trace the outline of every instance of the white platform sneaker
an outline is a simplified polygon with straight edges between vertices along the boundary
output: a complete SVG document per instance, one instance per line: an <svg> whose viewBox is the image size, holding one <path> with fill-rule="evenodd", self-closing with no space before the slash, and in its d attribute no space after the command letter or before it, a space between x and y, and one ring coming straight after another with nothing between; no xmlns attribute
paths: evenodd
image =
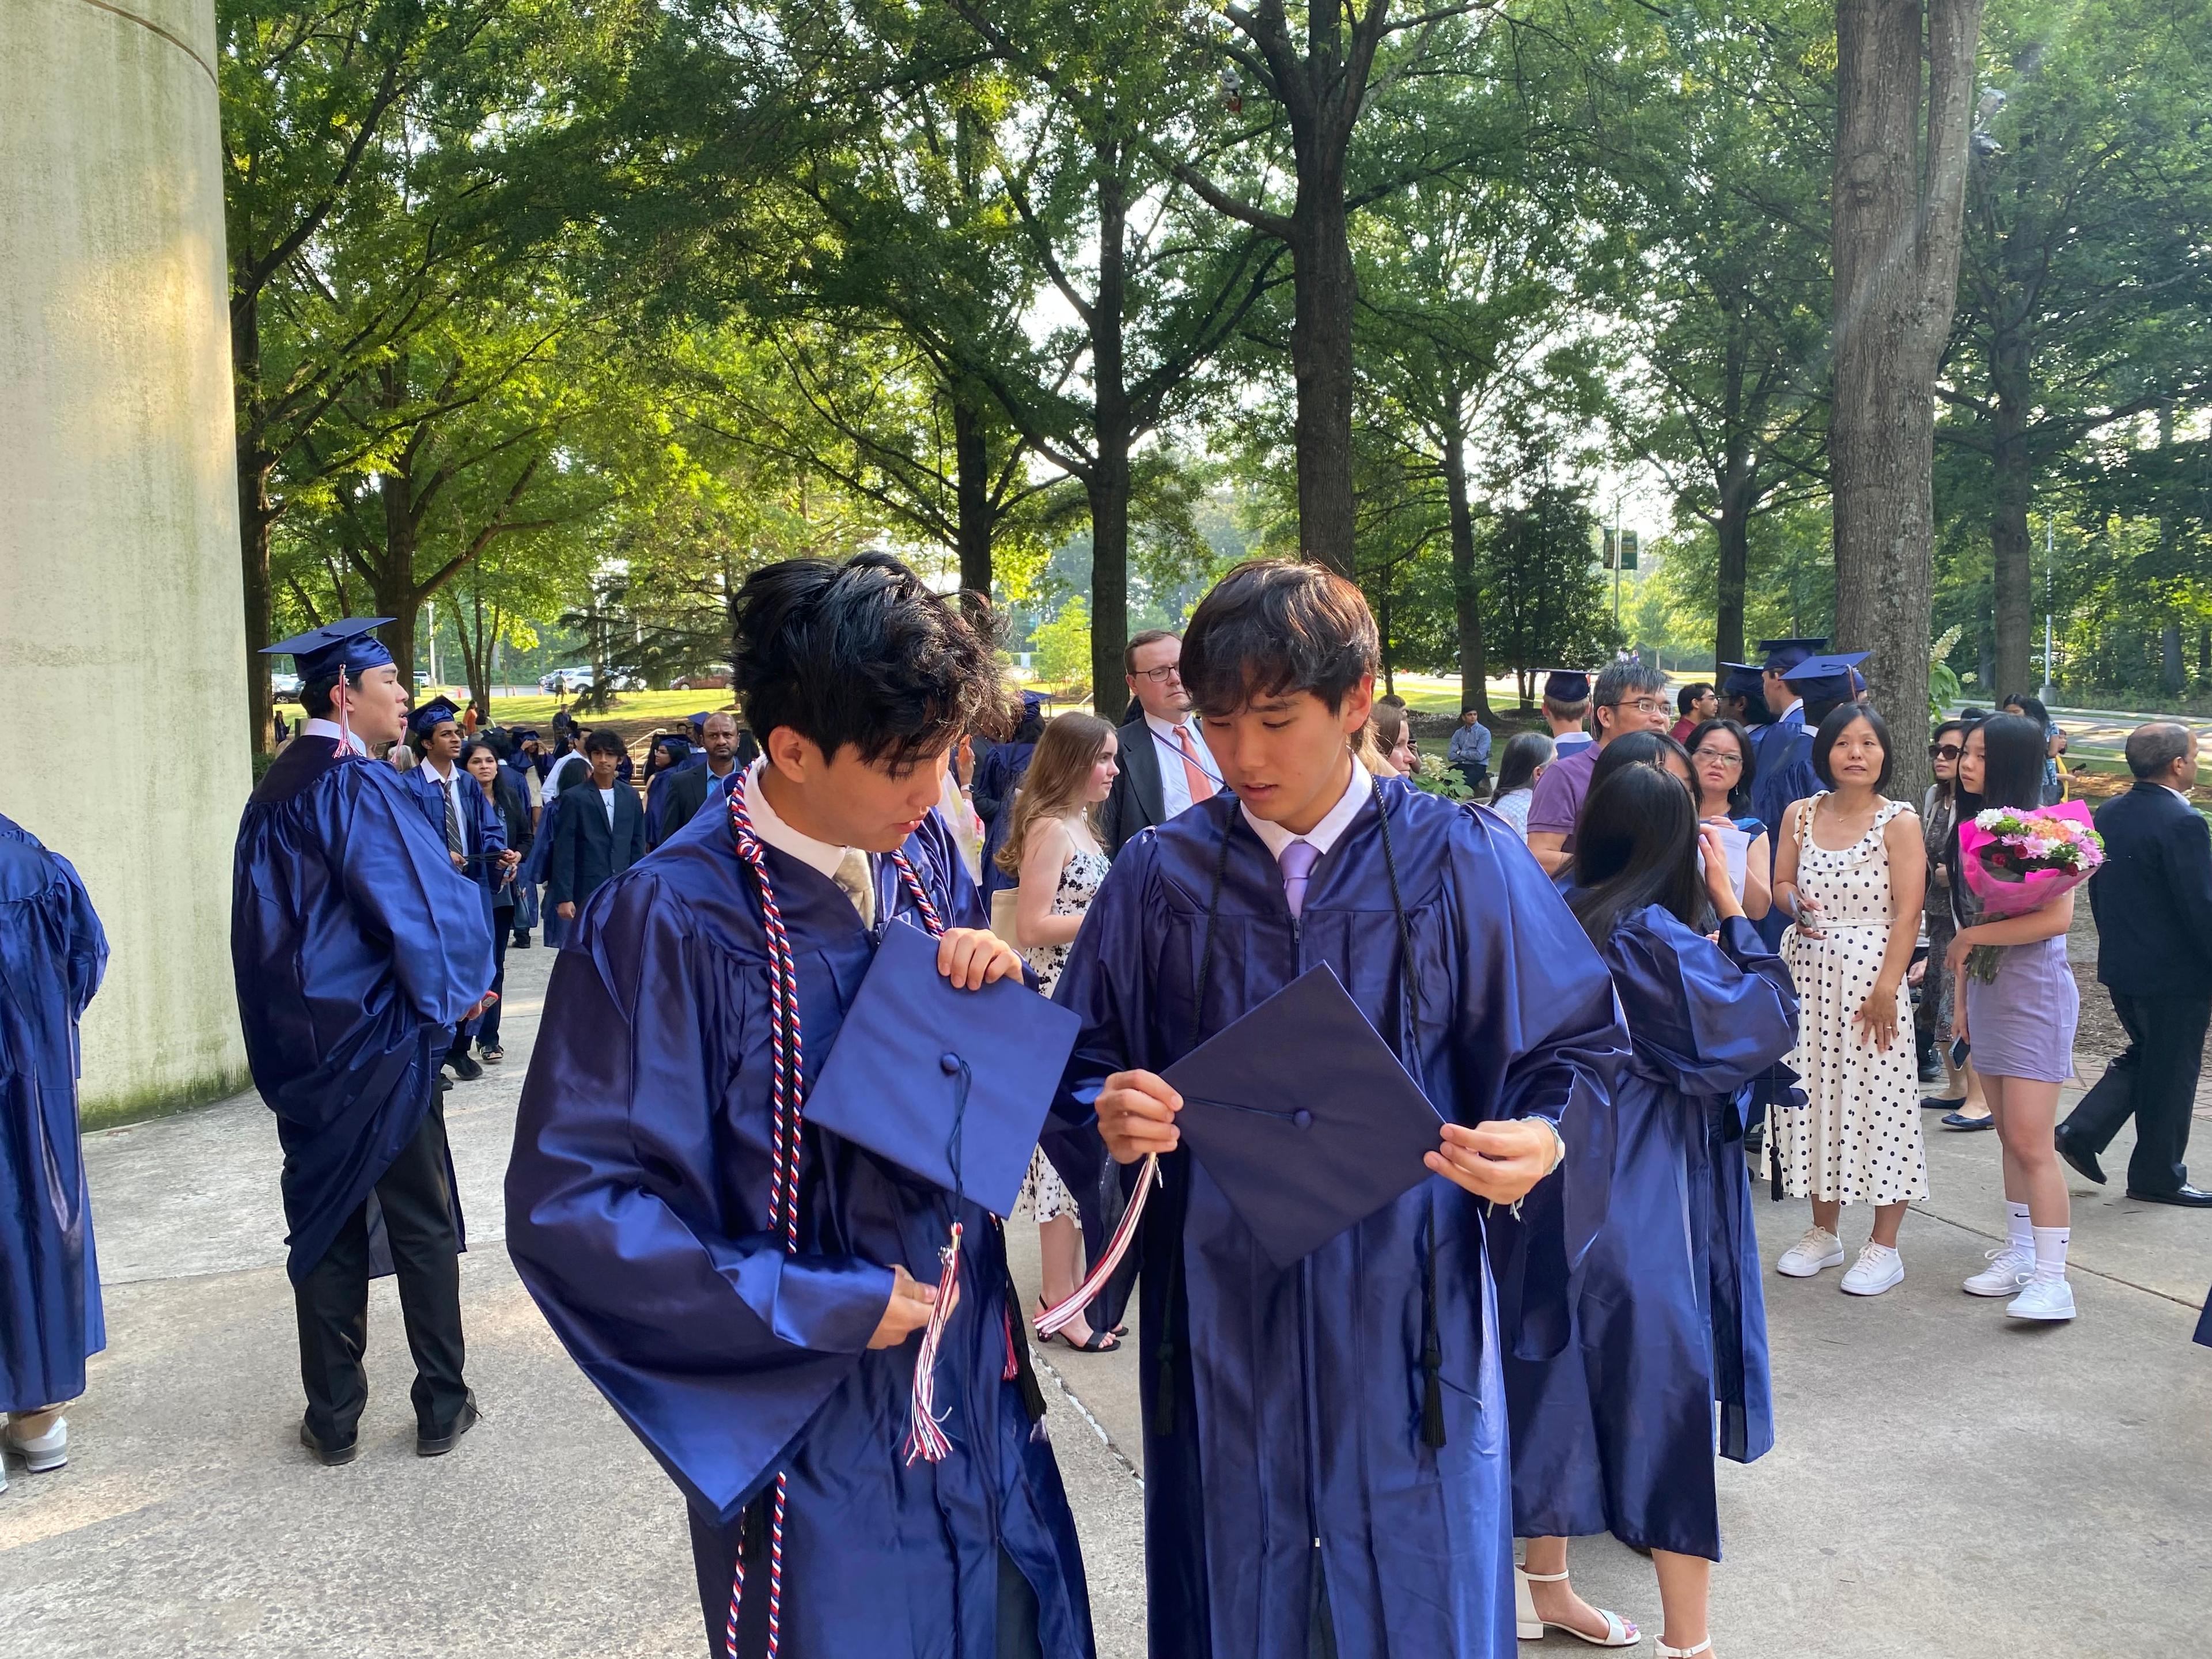
<svg viewBox="0 0 2212 1659"><path fill-rule="evenodd" d="M2012 1317L2031 1320L2061 1322L2073 1319L2077 1314L2070 1284L2063 1279L2031 1276L2005 1310Z"/></svg>
<svg viewBox="0 0 2212 1659"><path fill-rule="evenodd" d="M1863 1297L1878 1296L1901 1283L1905 1276L1899 1252L1891 1247L1884 1247L1870 1241L1862 1249L1856 1262L1842 1275L1839 1288L1846 1293Z"/></svg>
<svg viewBox="0 0 2212 1659"><path fill-rule="evenodd" d="M1810 1278L1826 1268L1843 1264L1844 1249L1838 1237L1816 1226L1808 1229L1797 1243L1784 1251L1776 1263L1778 1273L1794 1278Z"/></svg>
<svg viewBox="0 0 2212 1659"><path fill-rule="evenodd" d="M58 1418L46 1434L33 1438L19 1437L12 1424L3 1431L7 1448L22 1457L31 1473L48 1473L63 1468L67 1462L67 1420Z"/></svg>
<svg viewBox="0 0 2212 1659"><path fill-rule="evenodd" d="M1962 1287L1966 1293L1979 1297L2014 1297L2030 1277L2035 1262L2032 1249L2011 1244L1984 1253L1991 1266L1964 1280Z"/></svg>

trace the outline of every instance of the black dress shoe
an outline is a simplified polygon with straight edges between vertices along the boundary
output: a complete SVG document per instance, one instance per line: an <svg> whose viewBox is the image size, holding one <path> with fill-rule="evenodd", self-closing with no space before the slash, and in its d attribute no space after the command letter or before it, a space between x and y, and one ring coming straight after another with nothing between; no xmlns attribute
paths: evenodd
<svg viewBox="0 0 2212 1659"><path fill-rule="evenodd" d="M2081 1175L2097 1184L2106 1184L2106 1178L2094 1154L2076 1141L2063 1124L2055 1132L2055 1147L2063 1160Z"/></svg>
<svg viewBox="0 0 2212 1659"><path fill-rule="evenodd" d="M519 930L513 934L512 948L532 948L532 939L529 932Z"/></svg>
<svg viewBox="0 0 2212 1659"><path fill-rule="evenodd" d="M339 1467L353 1462L358 1454L357 1437L336 1445L325 1445L314 1433L303 1418L299 1432L301 1443L307 1448L318 1462L326 1467Z"/></svg>
<svg viewBox="0 0 2212 1659"><path fill-rule="evenodd" d="M416 1449L419 1456L428 1457L441 1455L451 1450L457 1441L479 1421L480 1413L471 1390L467 1395L459 1415L451 1427L441 1435L424 1435L418 1431Z"/></svg>
<svg viewBox="0 0 2212 1659"><path fill-rule="evenodd" d="M2212 1208L2212 1193L2185 1184L2172 1191L2161 1193L2139 1191L2130 1188L2125 1194L2129 1199L2178 1206Z"/></svg>
<svg viewBox="0 0 2212 1659"><path fill-rule="evenodd" d="M458 1079L464 1082L477 1080L483 1076L483 1067L475 1058L465 1053L448 1054L444 1063L447 1069L450 1069Z"/></svg>

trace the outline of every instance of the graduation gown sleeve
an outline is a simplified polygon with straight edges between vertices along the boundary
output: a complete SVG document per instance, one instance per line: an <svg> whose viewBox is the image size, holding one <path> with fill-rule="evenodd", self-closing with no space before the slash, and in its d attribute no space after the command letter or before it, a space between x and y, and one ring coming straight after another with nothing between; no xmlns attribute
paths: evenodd
<svg viewBox="0 0 2212 1659"><path fill-rule="evenodd" d="M699 925L647 867L605 887L557 958L520 1110L507 1182L508 1248L521 1276L574 1358L698 1508L727 1521L866 1350L892 1290L890 1268L849 1256L791 1253L725 1178L718 1120L730 1111L765 1146L770 1133L765 972L732 974L711 958L740 942Z"/></svg>

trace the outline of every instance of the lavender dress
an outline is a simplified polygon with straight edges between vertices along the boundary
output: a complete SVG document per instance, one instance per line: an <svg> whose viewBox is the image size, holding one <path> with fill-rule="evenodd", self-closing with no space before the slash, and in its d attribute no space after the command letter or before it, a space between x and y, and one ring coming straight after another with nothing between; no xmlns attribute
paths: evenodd
<svg viewBox="0 0 2212 1659"><path fill-rule="evenodd" d="M1986 984L1969 973L1966 979L1966 1014L1972 1062L1982 1075L2063 1083L2074 1077L2072 1048L2078 1019L2079 993L2066 957L2066 938L2063 935L2033 943L2002 947L1996 978Z"/></svg>

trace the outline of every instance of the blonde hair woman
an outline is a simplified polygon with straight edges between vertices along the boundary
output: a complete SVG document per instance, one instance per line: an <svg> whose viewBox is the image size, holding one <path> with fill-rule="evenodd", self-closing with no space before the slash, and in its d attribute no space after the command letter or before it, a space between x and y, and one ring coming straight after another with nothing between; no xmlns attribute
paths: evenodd
<svg viewBox="0 0 2212 1659"><path fill-rule="evenodd" d="M1012 830L996 859L1000 869L1016 877L1014 940L1048 996L1109 866L1095 820L1118 775L1116 733L1112 724L1091 715L1069 713L1046 722L1012 808ZM1082 1277L1081 1248L1075 1203L1042 1150L1034 1152L1018 1208L1027 1207L1039 1223L1044 1303L1052 1306L1073 1294ZM1079 1318L1059 1336L1071 1346L1091 1352L1109 1352L1120 1345L1114 1333L1092 1331Z"/></svg>

